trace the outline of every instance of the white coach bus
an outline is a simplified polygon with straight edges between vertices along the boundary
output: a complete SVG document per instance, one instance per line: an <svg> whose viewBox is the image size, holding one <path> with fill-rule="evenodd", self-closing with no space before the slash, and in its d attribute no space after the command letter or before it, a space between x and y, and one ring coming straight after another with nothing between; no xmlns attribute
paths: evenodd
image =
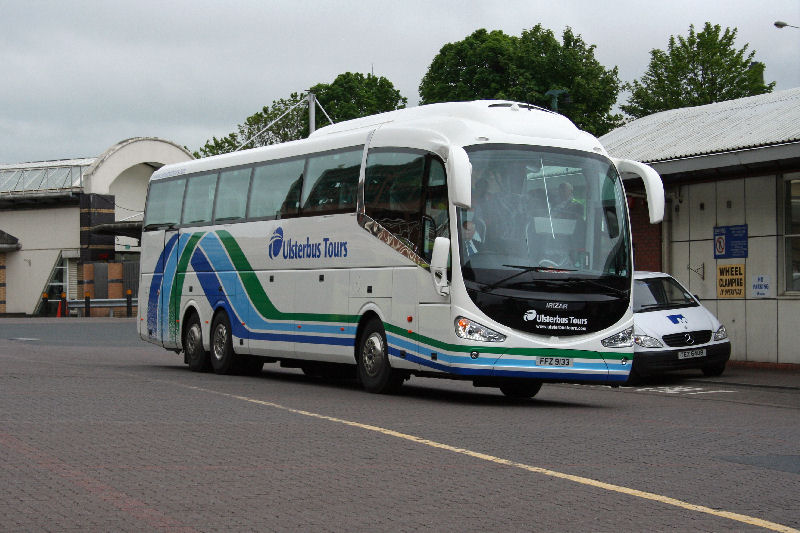
<svg viewBox="0 0 800 533"><path fill-rule="evenodd" d="M142 339L182 353L193 371L258 372L266 361L317 373L352 367L368 392L391 392L413 375L470 379L477 386L497 387L509 397L533 397L544 382L619 384L627 380L633 356L632 255L630 228L621 171L642 176L648 195L651 223L663 217L664 193L658 173L638 162L611 159L597 139L558 114L529 105L496 100L426 105L322 127L307 139L166 166L153 173L149 186L142 240L138 328Z"/></svg>

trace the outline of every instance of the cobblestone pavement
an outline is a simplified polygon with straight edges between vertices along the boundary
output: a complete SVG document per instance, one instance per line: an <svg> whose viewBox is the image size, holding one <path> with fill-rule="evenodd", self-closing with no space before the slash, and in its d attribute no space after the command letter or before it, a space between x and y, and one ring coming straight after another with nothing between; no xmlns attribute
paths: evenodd
<svg viewBox="0 0 800 533"><path fill-rule="evenodd" d="M546 385L533 401L509 402L493 389L476 389L464 382L412 379L397 396L368 395L351 382L321 381L270 364L256 377L191 373L180 356L137 341L131 321L33 321L0 319L0 531L742 531L800 527L800 386L785 374L770 378L764 370L732 366L723 378L703 378L699 373L617 389L596 386Z"/></svg>

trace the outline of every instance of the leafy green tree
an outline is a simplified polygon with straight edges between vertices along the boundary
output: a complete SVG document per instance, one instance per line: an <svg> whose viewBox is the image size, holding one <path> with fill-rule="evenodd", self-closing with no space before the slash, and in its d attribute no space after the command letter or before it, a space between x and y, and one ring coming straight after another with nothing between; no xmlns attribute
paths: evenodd
<svg viewBox="0 0 800 533"><path fill-rule="evenodd" d="M270 106L265 106L259 111L247 118L244 123L237 126L237 130L219 139L214 137L192 155L197 158L221 154L235 151L238 147L247 141L243 149L285 142L302 138L308 136L308 115L307 108L301 104L267 130L263 129L305 97L298 93L292 93L288 99L274 100Z"/></svg>
<svg viewBox="0 0 800 533"><path fill-rule="evenodd" d="M235 151L241 144L247 142L243 149L280 143L307 137L309 132L307 107L301 104L265 131L266 127L306 96L298 93L292 93L289 98L276 100L271 105L248 117L243 124L237 125L237 131L219 139L214 137L194 153L194 157L203 157ZM335 122L351 119L405 107L407 101L386 77L347 72L339 75L331 84L321 83L313 86L309 91L314 93L321 105ZM323 113L316 112L316 127L325 126L328 122Z"/></svg>
<svg viewBox="0 0 800 533"><path fill-rule="evenodd" d="M595 46L587 44L567 26L560 42L551 31L538 24L531 29L523 31L519 37L507 35L498 30L489 32L482 28L459 42L446 44L432 62L419 87L422 103L484 99L511 99L550 108L551 96L545 93L552 90L564 92L558 101L558 111L567 116L580 127L599 136L620 124L622 116L610 113L621 88L617 67L607 69L594 58Z"/></svg>
<svg viewBox="0 0 800 533"><path fill-rule="evenodd" d="M748 44L737 50L734 44L737 29L725 28L724 33L720 26L706 22L702 31L697 33L694 26L690 25L688 37L670 36L667 50L653 49L648 69L641 78L626 86L632 93L626 104L620 106L624 112L636 118L666 110L700 105L771 92L775 86L775 81L765 85L763 77L765 65L754 61L755 51L748 52Z"/></svg>
<svg viewBox="0 0 800 533"><path fill-rule="evenodd" d="M311 87L310 92L314 93L320 104L335 122L339 122L383 112L404 108L408 102L386 77L347 72L337 76L332 83L328 84L321 83ZM327 124L327 119L322 113L316 113L317 128Z"/></svg>
<svg viewBox="0 0 800 533"><path fill-rule="evenodd" d="M484 29L479 29L461 41L445 44L434 58L419 86L419 92L422 104L426 104L451 101L464 101L478 99L507 99L506 91L512 86L511 71L517 39L499 30L488 32Z"/></svg>

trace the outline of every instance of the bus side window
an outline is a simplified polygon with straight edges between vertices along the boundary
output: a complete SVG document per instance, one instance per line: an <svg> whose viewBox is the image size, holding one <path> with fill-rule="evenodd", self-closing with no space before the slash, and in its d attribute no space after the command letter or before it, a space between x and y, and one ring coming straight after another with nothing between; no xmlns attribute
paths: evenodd
<svg viewBox="0 0 800 533"><path fill-rule="evenodd" d="M429 263L432 258L433 246L436 237L449 237L449 222L448 197L444 164L437 158L431 156L426 195L424 217L427 222L423 246L423 256Z"/></svg>
<svg viewBox="0 0 800 533"><path fill-rule="evenodd" d="M221 172L218 182L215 203L214 218L215 222L241 219L245 217L248 190L250 182L251 168L243 168L239 169Z"/></svg>
<svg viewBox="0 0 800 533"><path fill-rule="evenodd" d="M419 251L421 236L420 220L423 176L425 165L425 157L423 153L392 150L374 150L369 153L365 175L365 213L415 251Z"/></svg>
<svg viewBox="0 0 800 533"><path fill-rule="evenodd" d="M262 218L270 219L291 217L297 215L299 207L300 188L302 184L303 171L305 164L305 158L301 158L258 166L254 170L247 217L251 219Z"/></svg>
<svg viewBox="0 0 800 533"><path fill-rule="evenodd" d="M212 212L217 179L217 173L194 176L188 179L183 209L182 224L211 224Z"/></svg>
<svg viewBox="0 0 800 533"><path fill-rule="evenodd" d="M163 224L178 224L180 220L185 189L186 178L153 181L150 186L147 202L145 226Z"/></svg>
<svg viewBox="0 0 800 533"><path fill-rule="evenodd" d="M340 151L310 158L308 160L303 188L302 214L320 214L355 211L356 203L355 199L361 163L363 148L359 148L355 150Z"/></svg>

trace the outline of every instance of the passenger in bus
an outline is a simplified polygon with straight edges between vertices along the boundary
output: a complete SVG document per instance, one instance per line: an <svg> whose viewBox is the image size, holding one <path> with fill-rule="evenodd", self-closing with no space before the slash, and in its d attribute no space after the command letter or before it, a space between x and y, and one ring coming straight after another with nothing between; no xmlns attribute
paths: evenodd
<svg viewBox="0 0 800 533"><path fill-rule="evenodd" d="M501 172L489 169L485 179L486 194L476 197L476 218L480 219L486 225L486 234L482 236L484 240L485 246L510 251L514 250L520 244L524 245L526 223L521 219L525 212L525 198L521 193L523 178L512 172Z"/></svg>

